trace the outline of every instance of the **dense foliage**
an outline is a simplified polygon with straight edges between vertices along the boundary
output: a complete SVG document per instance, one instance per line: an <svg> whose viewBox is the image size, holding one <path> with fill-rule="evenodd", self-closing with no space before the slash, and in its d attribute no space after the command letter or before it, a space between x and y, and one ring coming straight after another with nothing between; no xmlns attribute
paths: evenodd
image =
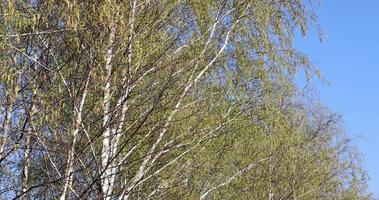
<svg viewBox="0 0 379 200"><path fill-rule="evenodd" d="M317 3L304 0L187 0L2 0L0 7L0 197L6 199L20 198L27 199L260 199L371 199L366 189L367 175L361 166L359 157L345 136L338 116L297 87L294 79L302 73L309 80L320 75L307 58L293 47L295 33L306 35L309 27L318 30L317 18L311 7Z"/></svg>

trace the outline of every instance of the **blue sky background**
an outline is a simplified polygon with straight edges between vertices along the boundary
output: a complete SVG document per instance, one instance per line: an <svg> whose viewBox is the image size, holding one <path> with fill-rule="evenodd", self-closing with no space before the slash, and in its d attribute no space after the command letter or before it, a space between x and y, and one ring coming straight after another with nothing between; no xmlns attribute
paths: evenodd
<svg viewBox="0 0 379 200"><path fill-rule="evenodd" d="M364 164L369 173L371 180L369 185L372 192L379 197L379 0L348 0L344 1L332 0L324 0L318 9L319 20L326 37L324 42L320 43L315 32L311 33L304 39L297 39L296 44L297 48L309 56L311 60L321 71L324 76L332 84L329 86L323 85L316 81L315 82L319 95L324 103L343 116L347 132L351 137L362 136L354 141L363 155L365 160Z"/></svg>

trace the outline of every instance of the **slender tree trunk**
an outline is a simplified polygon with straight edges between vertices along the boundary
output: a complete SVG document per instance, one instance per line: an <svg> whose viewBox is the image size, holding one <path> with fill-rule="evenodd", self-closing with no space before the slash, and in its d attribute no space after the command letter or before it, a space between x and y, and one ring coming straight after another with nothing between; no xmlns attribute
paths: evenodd
<svg viewBox="0 0 379 200"><path fill-rule="evenodd" d="M31 131L29 128L27 133L25 147L23 158L24 160L22 174L22 187L21 191L23 195L22 198L23 199L29 199L29 194L28 196L27 189L29 188L28 184L29 180L29 174L30 162L31 144L31 139L30 135Z"/></svg>
<svg viewBox="0 0 379 200"><path fill-rule="evenodd" d="M4 154L4 149L7 142L7 137L10 124L11 112L11 105L10 102L7 106L6 110L6 114L3 127L2 136L0 146L0 162L4 159L5 155Z"/></svg>
<svg viewBox="0 0 379 200"><path fill-rule="evenodd" d="M73 179L74 165L75 148L77 139L77 137L79 130L79 125L81 122L81 114L79 114L76 121L74 125L74 128L72 134L73 139L72 143L67 160L67 164L63 179L64 180L64 184L62 193L59 199L61 200L65 200L66 198L68 188L72 186Z"/></svg>
<svg viewBox="0 0 379 200"><path fill-rule="evenodd" d="M104 115L103 120L103 124L104 130L102 138L102 150L101 154L102 166L102 172L101 177L103 197L107 200L111 198L112 188L113 190L112 176L113 170L110 164L111 157L112 153L112 149L111 136L112 130L110 121L111 117L110 107L111 99L111 81L112 67L111 63L113 56L113 45L115 38L117 26L113 24L109 37L109 46L106 53L105 58L105 69L107 73L106 80L106 84L103 90L104 91L103 106L103 113Z"/></svg>
<svg viewBox="0 0 379 200"><path fill-rule="evenodd" d="M10 127L11 123L12 109L14 101L16 95L16 91L11 91L8 93L9 95L8 101L6 106L5 117L2 129L2 137L0 143L0 163L4 160L6 155L4 155L5 147L7 142L8 134ZM11 86L13 84L14 84L12 80Z"/></svg>
<svg viewBox="0 0 379 200"><path fill-rule="evenodd" d="M76 116L74 123L73 121L73 126L72 135L73 139L71 147L69 153L67 161L67 165L65 173L63 179L64 177L64 184L62 193L59 199L61 200L65 200L66 198L68 188L69 188L75 193L74 189L72 187L73 180L74 166L74 160L76 143L78 139L78 135L80 128L82 124L82 117L83 109L86 98L88 92L88 88L89 82L91 75L91 71L90 71L87 77L86 83L85 84L85 88L82 95L80 103L79 108L78 108L75 103L74 110L73 109L74 116Z"/></svg>
<svg viewBox="0 0 379 200"><path fill-rule="evenodd" d="M112 127L109 122L110 118L111 84L111 78L112 66L111 62L113 57L113 44L115 39L115 35L117 30L117 25L112 26L110 35L109 40L109 47L106 54L105 59L105 68L107 72L107 82L104 89L104 116L103 125L105 128L103 135L102 164L103 172L103 176L101 177L102 183L102 188L104 199L111 199L112 194L115 184L116 174L118 170L117 161L114 157L116 155L118 144L120 139L126 116L126 113L129 107L127 99L131 89L128 83L132 64L132 43L134 35L134 29L137 0L134 0L132 3L131 15L129 23L130 29L130 33L128 41L128 65L123 72L124 77L122 81L123 85L127 88L123 88L124 94L119 98L115 107L121 109L119 120L112 129Z"/></svg>

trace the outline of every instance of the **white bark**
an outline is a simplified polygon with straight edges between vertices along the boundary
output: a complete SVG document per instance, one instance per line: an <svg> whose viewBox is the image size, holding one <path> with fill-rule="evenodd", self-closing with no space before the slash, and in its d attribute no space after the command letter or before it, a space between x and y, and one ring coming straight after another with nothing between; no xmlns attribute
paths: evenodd
<svg viewBox="0 0 379 200"><path fill-rule="evenodd" d="M59 198L61 200L65 200L66 198L67 193L67 189L72 186L74 169L74 159L76 142L77 140L78 128L75 128L75 129L72 134L73 138L72 144L70 150L69 149L69 154L67 160L67 164L63 179L64 184L63 187L62 193ZM78 120L77 122L79 122Z"/></svg>
<svg viewBox="0 0 379 200"><path fill-rule="evenodd" d="M200 198L200 200L204 199L206 197L212 192L231 183L233 181L242 175L246 172L248 171L261 162L262 162L271 158L272 157L267 157L252 163L246 167L241 170L240 170L232 176L223 182L216 186L206 191Z"/></svg>
<svg viewBox="0 0 379 200"><path fill-rule="evenodd" d="M129 104L127 99L132 88L129 84L130 73L132 65L132 47L133 43L135 18L137 4L137 0L134 0L131 4L131 15L129 23L130 29L130 33L128 41L128 66L124 71L122 83L124 92L118 100L115 106L116 110L121 109L118 116L119 120L112 129L112 127L109 122L112 112L110 112L111 90L111 75L112 67L111 62L114 55L113 50L113 45L117 28L116 25L112 25L109 41L109 47L105 57L106 63L105 67L107 71L107 82L104 91L104 118L103 125L105 129L103 136L102 163L103 173L101 178L102 182L102 188L104 199L108 200L111 199L113 190L115 186L115 180L119 165L116 156L120 139L124 126L127 112L129 108Z"/></svg>
<svg viewBox="0 0 379 200"><path fill-rule="evenodd" d="M7 105L6 108L6 114L2 129L2 136L0 146L0 162L3 161L4 158L5 160L4 149L7 142L8 134L8 132L10 128L10 123L12 111L12 106L13 102L10 102L13 100L10 100Z"/></svg>
<svg viewBox="0 0 379 200"><path fill-rule="evenodd" d="M9 90L7 93L7 97L5 112L5 118L3 123L2 132L2 137L0 143L0 163L4 160L6 155L4 155L5 147L7 142L9 130L11 127L11 121L13 105L17 95L18 91L15 91L15 89L9 89ZM13 81L15 80L11 80L10 88L11 87L13 87L13 85L18 84Z"/></svg>
<svg viewBox="0 0 379 200"><path fill-rule="evenodd" d="M137 184L141 179L144 176L146 168L148 164L151 160L153 154L165 135L168 130L168 128L175 115L179 110L182 103L190 88L197 83L204 74L214 63L218 58L224 51L229 41L230 35L234 28L237 21L226 34L225 40L223 45L213 59L195 76L190 77L188 81L172 111L168 116L160 133L157 139L150 149L146 155L148 155L144 159L139 169L127 187L123 191L120 199L128 199L130 193L133 188L135 188ZM206 49L207 49L214 34L218 21L214 23L214 24L208 40L201 54L204 54Z"/></svg>
<svg viewBox="0 0 379 200"><path fill-rule="evenodd" d="M21 187L22 197L20 198L25 199L29 199L27 192L29 179L30 158L31 147L31 127L27 130L26 141L24 148L25 148L23 157L23 161L22 180Z"/></svg>
<svg viewBox="0 0 379 200"><path fill-rule="evenodd" d="M68 188L71 188L75 195L77 195L73 189L72 188L73 177L74 169L74 161L76 143L78 138L78 134L82 123L82 117L83 109L87 94L89 82L91 74L90 72L89 74L86 81L85 88L83 92L79 107L78 109L75 105L75 107L73 113L76 113L76 118L73 125L73 129L71 135L73 139L67 160L67 164L63 180L64 183L62 193L59 199L61 200L65 200L66 198Z"/></svg>
<svg viewBox="0 0 379 200"><path fill-rule="evenodd" d="M110 124L111 114L110 110L111 92L111 79L112 67L111 63L113 56L113 44L115 39L116 31L116 25L112 25L109 40L109 46L106 53L105 58L105 69L107 73L106 84L103 90L104 91L103 106L103 111L104 115L103 120L103 124L104 130L102 138L102 150L101 154L102 168L101 181L103 196L106 200L110 199L113 187L111 179L113 171L111 167L109 167L111 158L112 151L111 140L111 132L112 130Z"/></svg>

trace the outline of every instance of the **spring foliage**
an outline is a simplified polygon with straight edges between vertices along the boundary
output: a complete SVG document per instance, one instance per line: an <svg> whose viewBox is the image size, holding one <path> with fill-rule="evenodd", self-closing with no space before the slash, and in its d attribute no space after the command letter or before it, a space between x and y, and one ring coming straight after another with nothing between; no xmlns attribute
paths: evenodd
<svg viewBox="0 0 379 200"><path fill-rule="evenodd" d="M0 188L0 198L44 199L270 199L371 199L366 189L367 175L361 166L359 157L344 134L339 116L316 101L308 99L309 93L299 90L294 79L301 73L309 79L322 77L305 55L293 48L295 34L300 33L305 36L310 27L319 32L317 18L312 8L317 2L302 0L238 0L196 0L192 1L176 0L4 0L0 2Z"/></svg>

